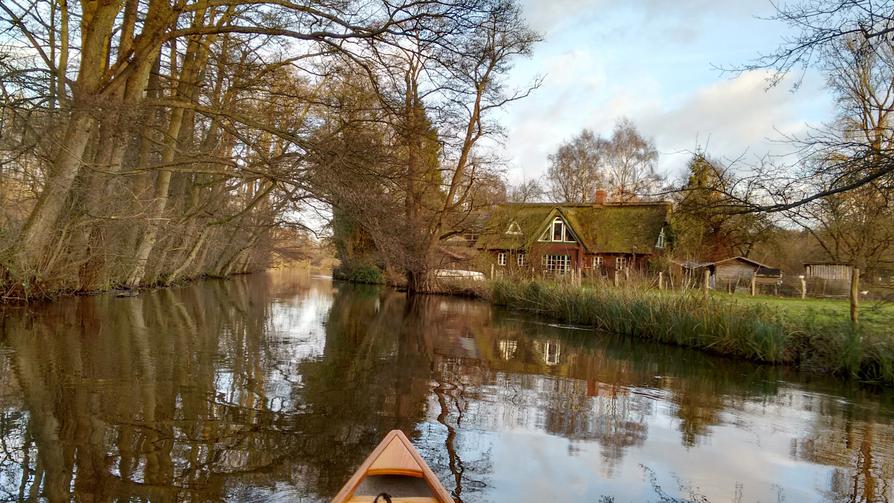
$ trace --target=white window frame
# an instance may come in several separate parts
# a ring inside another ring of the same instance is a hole
[[[629,266],[628,263],[628,257],[624,256],[617,256],[615,259],[615,269],[620,271],[625,269]]]
[[[604,261],[602,256],[595,256],[593,257],[592,258],[592,268],[595,269],[601,268],[601,265],[602,267]]]
[[[502,359],[507,360],[511,360],[515,355],[517,351],[518,343],[516,340],[506,339],[500,339],[498,342],[499,349]]]
[[[524,252],[519,252],[517,255],[517,266],[522,267],[526,266],[527,261],[526,258],[526,253]]]
[[[551,366],[558,364],[560,360],[561,351],[561,347],[558,342],[550,341],[545,344],[543,354],[543,359],[545,364]]]
[[[666,245],[666,237],[665,230],[663,227],[660,231],[657,241],[656,246],[654,246],[658,249],[664,249]]]
[[[498,252],[497,257],[497,264],[500,266],[505,266],[507,262],[507,253],[505,252]]]
[[[544,242],[557,242],[572,243],[577,242],[577,239],[567,222],[561,216],[556,216],[545,231],[541,235],[539,241]],[[559,225],[559,239],[555,239],[556,235],[556,226]]]
[[[570,255],[566,254],[559,254],[557,255],[543,255],[542,264],[545,271],[548,272],[558,274],[567,274],[571,269],[571,264]]]

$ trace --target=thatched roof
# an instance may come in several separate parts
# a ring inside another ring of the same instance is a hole
[[[667,226],[671,208],[670,203],[645,203],[639,202],[596,205],[506,204],[497,206],[491,214],[476,244],[481,249],[527,249],[537,240],[556,215],[560,216],[567,222],[586,250],[591,253],[652,253],[662,228]],[[521,233],[507,233],[514,221]]]

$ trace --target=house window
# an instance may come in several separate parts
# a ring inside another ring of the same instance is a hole
[[[505,266],[507,261],[507,256],[506,252],[499,252],[497,256],[497,261],[498,265],[503,266]]]
[[[616,267],[616,270],[621,270],[626,269],[628,264],[627,261],[627,257],[621,256],[617,257],[616,258],[615,263]]]
[[[509,226],[506,232],[506,234],[513,235],[521,235],[522,233],[520,227],[517,222],[513,221]]]
[[[517,265],[520,267],[524,267],[526,264],[526,255],[524,252],[520,252],[517,256]]]
[[[592,259],[592,266],[594,269],[598,269],[602,267],[603,263],[603,257],[599,256],[594,256]]]
[[[556,217],[551,224],[540,237],[540,241],[565,242],[576,242],[576,238],[570,228],[561,217]]]
[[[657,249],[661,249],[665,248],[666,244],[666,237],[665,230],[666,229],[662,228],[659,234],[656,246]]]
[[[545,271],[560,274],[566,274],[570,269],[570,255],[543,255],[543,266]]]
[[[551,366],[559,363],[560,349],[560,345],[556,342],[547,342],[544,349],[543,359],[546,364]]]
[[[513,358],[516,354],[518,345],[517,341],[513,340],[505,339],[501,339],[498,343],[500,353],[501,357],[505,360],[509,360]]]

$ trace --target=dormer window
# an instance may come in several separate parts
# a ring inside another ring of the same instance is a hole
[[[513,221],[509,226],[505,233],[509,235],[521,235],[522,233],[521,229],[517,222]]]
[[[560,217],[556,217],[540,237],[539,241],[564,242],[576,242],[577,240],[567,223]]]
[[[666,244],[666,237],[665,230],[666,229],[662,228],[659,234],[655,248],[660,249],[661,249],[665,248]]]

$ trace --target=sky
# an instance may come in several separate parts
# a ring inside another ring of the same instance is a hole
[[[762,52],[772,51],[790,31],[783,23],[764,19],[775,13],[770,0],[522,0],[523,12],[531,27],[544,37],[529,59],[519,59],[508,77],[508,86],[524,88],[540,75],[543,83],[530,97],[510,105],[496,117],[506,131],[501,150],[507,162],[507,177],[511,183],[543,178],[548,167],[548,155],[586,127],[607,137],[620,117],[630,118],[644,135],[653,139],[659,152],[658,171],[673,179],[683,175],[692,152],[700,147],[713,157],[745,167],[759,157],[791,151],[783,136],[801,133],[832,119],[833,103],[820,74],[806,73],[797,91],[792,88],[799,76],[792,76],[778,86],[768,89],[767,71],[755,71],[734,75],[716,69],[749,63]]]

